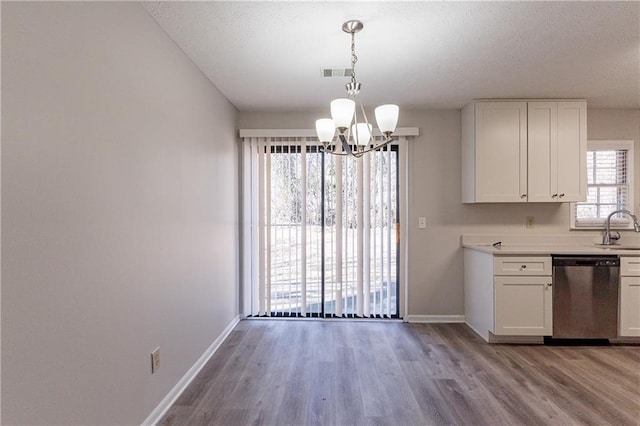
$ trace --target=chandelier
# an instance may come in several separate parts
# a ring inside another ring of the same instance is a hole
[[[378,150],[390,143],[398,121],[399,106],[391,104],[382,105],[375,108],[375,115],[379,130],[384,137],[382,141],[376,142],[373,135],[373,129],[367,118],[363,105],[357,96],[361,88],[361,84],[356,79],[356,64],[358,60],[355,51],[355,34],[363,29],[363,23],[357,20],[351,20],[343,23],[342,30],[347,33],[351,34],[351,64],[352,70],[350,82],[345,85],[348,97],[333,100],[330,104],[331,118],[324,118],[316,121],[316,132],[325,152],[337,155],[351,155],[355,157],[359,157],[368,152]],[[339,144],[335,139],[336,129],[338,134]]]

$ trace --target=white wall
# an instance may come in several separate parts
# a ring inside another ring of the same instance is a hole
[[[236,123],[236,110],[164,33],[137,2],[2,2],[2,419],[4,424],[134,424],[142,422],[207,348],[238,315],[238,205]],[[162,365],[157,374],[150,374],[150,352],[159,345]]]
[[[420,135],[409,146],[409,225],[408,290],[409,294],[408,315],[462,315],[464,311],[463,286],[463,260],[460,238],[461,234],[569,234],[569,204],[461,204],[461,115],[459,110],[424,110],[420,111],[402,111],[399,126],[420,127]],[[588,138],[593,139],[633,139],[636,144],[636,200],[640,200],[640,110],[588,110]],[[316,113],[274,113],[246,112],[240,113],[239,128],[312,128],[316,118],[326,115],[327,111]],[[535,216],[535,229],[525,229],[526,216]],[[417,225],[419,216],[427,217],[427,229],[418,229]]]

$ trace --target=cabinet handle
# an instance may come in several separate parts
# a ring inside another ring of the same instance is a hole
[[[521,265],[521,269],[526,269],[527,265]]]
[[[558,195],[559,194],[554,194],[553,193],[552,198],[556,198]]]
[[[552,287],[552,283],[547,283],[547,287]]]
[[[521,198],[525,198],[528,196],[526,194],[522,194],[521,197]]]
[[[566,194],[562,193],[558,196],[560,197],[564,197],[565,195]]]

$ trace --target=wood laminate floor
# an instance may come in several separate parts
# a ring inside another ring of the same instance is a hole
[[[411,324],[389,322],[246,320],[238,325],[161,421],[161,425],[419,425],[445,424],[502,425],[640,425],[640,346],[572,347],[529,345],[491,345],[484,342],[463,324]]]

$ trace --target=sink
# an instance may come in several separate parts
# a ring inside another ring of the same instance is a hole
[[[640,246],[630,245],[612,245],[594,244],[595,246],[604,250],[614,249],[615,250],[640,250]]]

